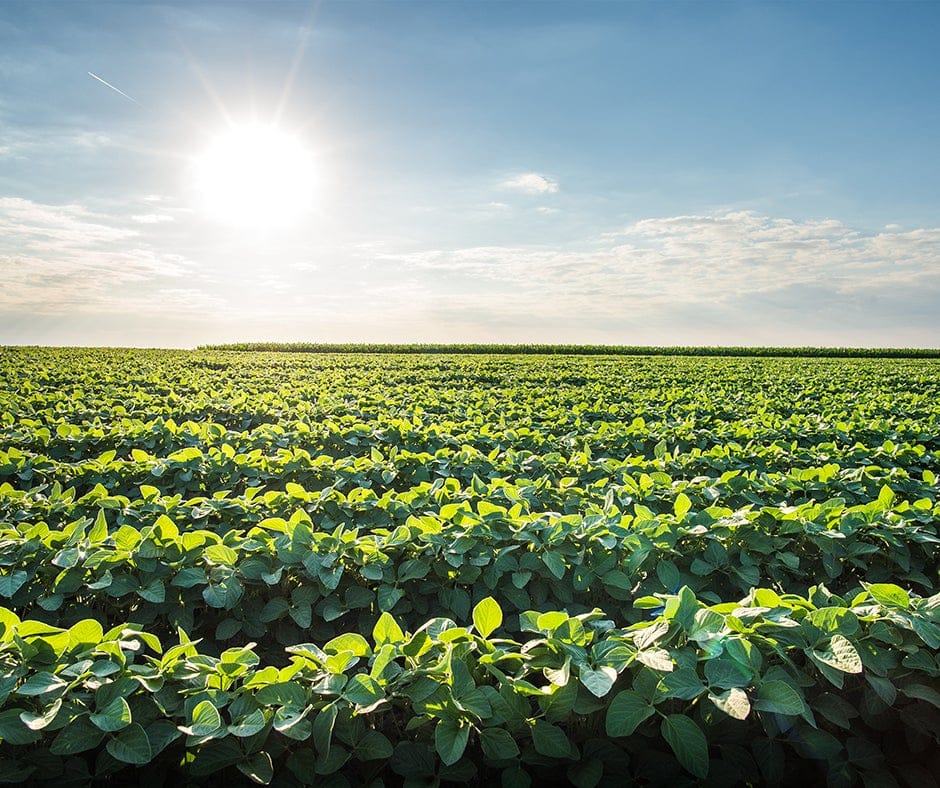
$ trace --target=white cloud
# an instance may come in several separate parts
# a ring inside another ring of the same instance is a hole
[[[99,148],[111,146],[113,141],[109,135],[99,132],[94,132],[86,131],[74,135],[71,139],[71,143],[87,148]]]
[[[174,217],[167,214],[137,214],[131,216],[131,220],[140,224],[157,224],[175,221]]]
[[[553,179],[545,175],[533,172],[517,174],[505,180],[500,184],[502,188],[521,192],[527,194],[535,195],[542,194],[551,194],[559,191],[559,184]]]
[[[84,314],[124,312],[143,314],[175,312],[181,302],[178,296],[179,286],[173,283],[193,278],[193,263],[180,255],[160,251],[143,242],[137,230],[126,226],[118,218],[93,212],[79,205],[48,205],[20,198],[0,198],[0,310],[40,315]]]
[[[924,325],[940,329],[940,227],[890,233],[862,232],[833,219],[798,221],[741,211],[645,219],[573,247],[497,246],[428,251],[386,256],[412,270],[451,284],[445,301],[457,320],[463,307],[481,323],[510,317],[520,325],[552,316],[553,323],[568,325],[583,337],[586,326],[606,325],[607,341],[744,342],[749,334],[764,342],[823,342],[936,344],[936,336],[923,333]],[[617,330],[633,332],[627,339]]]
[[[558,208],[547,206],[540,206],[536,208],[537,212],[542,214],[549,215],[559,212]]]
[[[885,225],[884,229],[888,231],[894,231],[902,229],[902,225],[895,223],[890,223]]]

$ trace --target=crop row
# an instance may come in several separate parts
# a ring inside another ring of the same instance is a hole
[[[357,527],[348,524],[368,521],[368,505],[379,506],[382,501],[362,490],[342,523],[321,520],[321,513],[351,502],[338,493],[308,492],[295,485],[284,493],[267,492],[253,517],[270,510],[291,512],[251,522],[244,512],[236,519],[243,527],[208,531],[186,516],[188,507],[169,508],[153,487],[126,509],[98,509],[96,518],[81,516],[60,528],[29,520],[0,525],[0,592],[21,612],[54,623],[92,616],[104,622],[128,618],[166,632],[179,625],[201,637],[222,641],[244,636],[289,644],[306,629],[326,638],[352,620],[367,630],[382,611],[391,612],[412,624],[434,613],[463,619],[474,602],[491,593],[511,612],[564,607],[576,613],[598,607],[613,611],[638,595],[667,592],[684,585],[712,601],[746,594],[756,585],[799,593],[821,579],[839,593],[851,592],[866,582],[899,582],[929,591],[937,586],[940,557],[936,504],[925,498],[909,505],[885,486],[877,500],[853,507],[838,499],[795,507],[729,510],[714,506],[695,511],[690,498],[680,493],[672,513],[658,514],[639,504],[630,515],[613,507],[577,514],[525,513],[522,504],[500,505],[494,495],[436,505],[434,513],[412,514],[393,527]]]
[[[341,633],[321,646],[301,641],[288,647],[281,666],[263,663],[250,643],[210,656],[181,631],[170,648],[138,625],[117,625],[105,631],[96,620],[83,620],[66,629],[26,620],[0,608],[0,735],[5,743],[0,775],[6,781],[88,782],[145,765],[153,785],[175,773],[199,780],[236,769],[257,783],[319,784],[332,774],[336,785],[367,784],[399,775],[414,785],[429,779],[527,786],[530,775],[544,782],[563,781],[586,788],[630,779],[682,785],[707,777],[726,783],[792,784],[794,779],[849,786],[861,777],[868,784],[894,784],[891,773],[902,769],[918,785],[931,785],[940,747],[940,663],[940,595],[919,599],[890,584],[873,584],[848,601],[814,587],[806,598],[757,589],[741,602],[706,605],[689,589],[634,601],[641,610],[655,608],[654,617],[623,630],[597,610],[576,617],[560,611],[523,612],[513,628],[494,599],[486,597],[473,608],[469,628],[438,617],[407,633],[387,612],[374,624],[370,640],[354,630]]]
[[[940,349],[922,348],[888,348],[731,346],[638,346],[616,345],[540,344],[408,343],[310,343],[243,342],[200,346],[199,350],[216,351],[311,353],[454,354],[515,355],[557,355],[606,356],[610,355],[724,357],[801,357],[866,358],[940,358]]]

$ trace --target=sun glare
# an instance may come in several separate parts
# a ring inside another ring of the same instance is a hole
[[[282,227],[296,222],[311,206],[314,187],[314,167],[310,154],[296,138],[274,127],[259,124],[233,126],[215,138],[207,149],[196,161],[195,178],[205,211],[216,220],[238,227],[260,229]]]

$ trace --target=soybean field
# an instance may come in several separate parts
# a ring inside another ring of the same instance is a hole
[[[32,784],[360,786],[717,785],[937,786],[940,770],[940,360],[928,357],[838,357],[370,353],[0,348],[0,782]]]

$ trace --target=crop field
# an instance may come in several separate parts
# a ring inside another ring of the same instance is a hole
[[[828,358],[300,353],[9,348],[0,350],[0,781],[45,785],[138,784],[378,786],[383,785],[734,785],[937,786],[940,773],[940,504],[940,361],[928,358]]]

